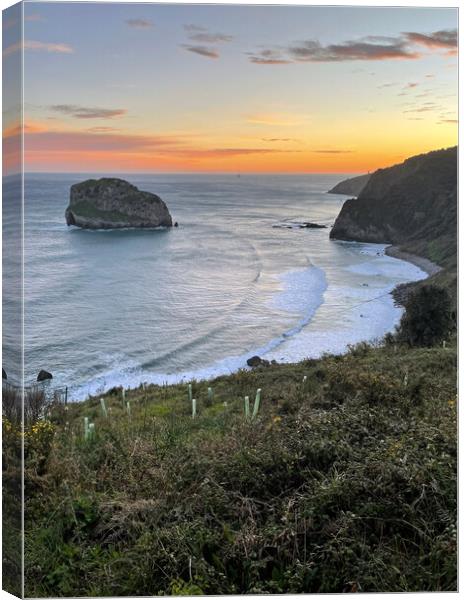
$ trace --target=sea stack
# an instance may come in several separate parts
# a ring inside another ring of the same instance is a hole
[[[70,191],[70,202],[65,214],[67,226],[72,225],[86,229],[144,228],[172,227],[172,218],[166,205],[161,198],[152,193],[140,190],[135,186],[124,180],[116,178],[102,178],[97,180],[91,179],[72,185]]]

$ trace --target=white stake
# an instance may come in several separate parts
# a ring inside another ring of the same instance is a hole
[[[261,397],[261,388],[257,389],[254,405],[252,416],[252,420],[253,419],[257,416],[259,410]]]
[[[250,408],[249,397],[247,396],[245,396],[244,400],[245,416],[245,420],[249,421],[250,412]]]
[[[108,417],[108,413],[106,407],[104,398],[100,398],[100,402],[103,415],[106,419]]]

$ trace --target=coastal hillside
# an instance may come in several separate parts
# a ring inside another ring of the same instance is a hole
[[[327,192],[333,194],[338,194],[358,196],[369,180],[371,174],[366,174],[350,178],[340,182]]]
[[[457,224],[457,146],[412,157],[400,164],[375,171],[357,198],[346,201],[329,236],[334,239],[396,244],[403,250],[423,256],[444,267],[454,268],[456,264],[457,240],[456,234]]]

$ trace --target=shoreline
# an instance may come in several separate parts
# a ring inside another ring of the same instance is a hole
[[[397,246],[391,245],[385,248],[385,254],[391,257],[406,261],[411,263],[418,267],[428,274],[429,277],[438,273],[442,271],[443,268],[426,258],[410,253],[400,250]]]
[[[247,359],[256,355],[269,363],[273,361],[280,365],[297,364],[303,360],[320,358],[327,352],[338,355],[346,353],[351,345],[364,341],[368,343],[380,337],[377,333],[370,334],[368,325],[371,321],[364,309],[361,321],[367,320],[366,327],[360,339],[349,339],[342,343],[343,348],[336,344],[326,348],[313,355],[308,349],[304,355],[297,356],[293,347],[292,358],[279,357],[277,348],[283,343],[290,342],[294,334],[298,334],[308,323],[308,315],[296,326],[264,345],[239,355],[229,356],[205,367],[174,373],[151,373],[135,372],[126,374],[131,381],[110,381],[105,377],[106,381],[96,381],[81,387],[79,398],[73,401],[83,401],[87,397],[105,393],[110,389],[121,385],[126,389],[134,389],[143,383],[150,385],[174,385],[185,384],[191,381],[212,381],[218,377],[232,376],[242,369],[253,370],[247,366]],[[392,256],[417,267],[423,271],[423,280],[427,278],[426,274],[430,274],[422,264],[417,263],[423,259],[402,252],[400,256]],[[414,285],[418,280],[412,279],[387,290],[385,294],[393,299],[392,306],[398,308],[396,294],[399,287]],[[367,307],[375,306],[371,302],[377,298],[372,298],[360,302]],[[390,328],[386,329],[380,336],[389,331],[393,330],[399,317],[396,317]],[[387,251],[389,247],[382,245],[384,254],[389,255]],[[296,272],[291,271],[283,274],[285,277]],[[358,303],[353,307],[354,313],[358,311]],[[314,310],[310,310],[310,318],[314,317]],[[279,295],[287,293],[283,291]]]

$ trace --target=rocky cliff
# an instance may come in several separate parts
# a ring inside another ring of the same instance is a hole
[[[104,178],[97,180],[91,179],[71,186],[70,195],[70,203],[65,213],[67,226],[72,225],[88,229],[139,228],[172,227],[172,219],[166,204],[156,195],[149,192],[141,191],[136,187],[124,180],[115,178]]]
[[[358,196],[361,191],[365,186],[370,178],[370,174],[366,174],[344,180],[333,187],[328,193]]]
[[[329,236],[334,239],[396,244],[413,253],[420,254],[437,263],[448,266],[456,262],[457,236],[457,148],[454,147],[412,157],[400,164],[376,171],[371,177],[356,199],[346,200]]]

